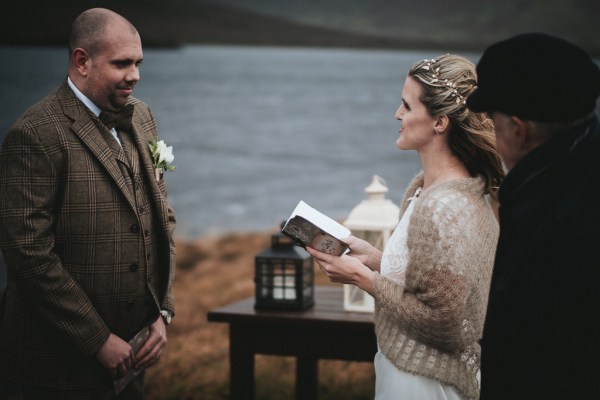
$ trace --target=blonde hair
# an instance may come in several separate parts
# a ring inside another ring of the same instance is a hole
[[[493,122],[483,113],[474,113],[466,107],[465,100],[477,86],[477,78],[475,65],[463,57],[455,55],[447,54],[430,60],[423,60],[414,64],[408,74],[416,80],[421,87],[421,96],[420,100],[426,107],[431,117],[448,116],[450,123],[450,128],[448,132],[448,143],[452,152],[462,161],[471,175],[483,177],[486,183],[486,193],[494,193],[504,177],[504,171],[500,157],[496,149],[496,143]]]

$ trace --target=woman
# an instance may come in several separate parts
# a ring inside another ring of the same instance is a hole
[[[477,399],[479,395],[478,374],[480,349],[478,342],[481,335],[498,232],[498,225],[488,199],[504,175],[501,162],[494,146],[493,124],[485,115],[470,112],[465,105],[466,98],[476,87],[475,65],[462,57],[446,55],[434,59],[417,62],[408,73],[402,93],[402,102],[395,116],[402,124],[396,146],[402,150],[415,150],[419,154],[423,169],[410,184],[401,203],[401,219],[383,253],[363,240],[351,236],[346,239],[351,252],[339,258],[309,249],[331,281],[357,285],[376,299],[375,327],[379,350],[375,358],[376,384],[376,399]]]

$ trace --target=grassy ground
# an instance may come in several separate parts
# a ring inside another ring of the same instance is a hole
[[[174,289],[177,305],[177,314],[168,331],[168,347],[159,364],[149,370],[146,379],[147,400],[215,400],[228,399],[229,394],[228,329],[227,324],[206,322],[207,311],[254,295],[254,255],[270,245],[270,232],[230,234],[218,237],[206,237],[193,242],[178,241],[177,260],[178,268]],[[330,360],[321,360],[319,366],[319,399],[324,400],[355,400],[372,399],[374,390],[374,373],[372,364]],[[256,400],[281,400],[294,398],[295,362],[293,358],[258,355],[256,359]],[[323,273],[316,267],[316,284],[329,284]]]

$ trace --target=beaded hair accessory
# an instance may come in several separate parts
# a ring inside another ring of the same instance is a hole
[[[439,79],[439,73],[440,67],[434,67],[434,64],[440,60],[434,58],[430,60],[426,59],[422,61],[427,65],[422,66],[421,68],[427,71],[430,71],[431,75],[430,74],[431,79],[428,83],[432,85],[436,83],[443,85],[452,90],[451,96],[456,98],[456,104],[466,104],[466,100],[457,90],[457,84],[447,79]]]

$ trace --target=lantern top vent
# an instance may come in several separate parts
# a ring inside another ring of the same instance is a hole
[[[374,175],[370,184],[366,187],[364,191],[368,194],[368,199],[385,199],[385,193],[389,191],[388,187],[384,179],[377,175]]]
[[[377,175],[374,175],[371,182],[365,189],[368,198],[353,208],[343,224],[351,230],[371,230],[376,231],[389,230],[393,230],[398,223],[400,208],[390,200],[385,198],[385,194],[388,190],[385,180]]]

